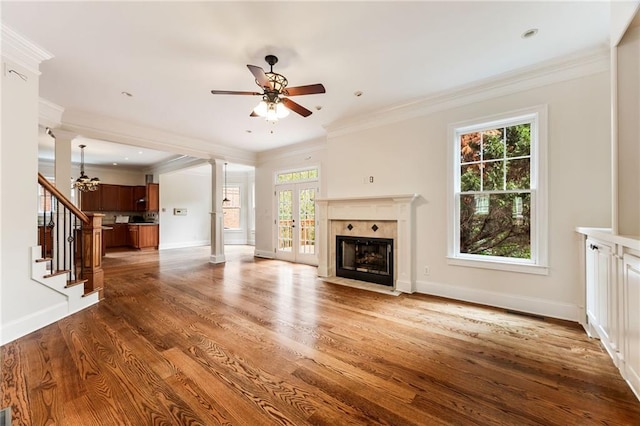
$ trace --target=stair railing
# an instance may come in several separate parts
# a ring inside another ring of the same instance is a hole
[[[79,209],[51,183],[42,174],[38,173],[38,182],[42,189],[43,220],[39,227],[39,243],[42,249],[42,258],[49,262],[49,268],[52,274],[63,270],[68,273],[70,283],[85,280],[85,292],[99,291],[99,298],[103,299],[102,243],[102,222],[103,214],[90,213],[86,214]]]

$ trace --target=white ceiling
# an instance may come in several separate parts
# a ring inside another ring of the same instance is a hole
[[[286,2],[19,2],[1,1],[2,22],[55,56],[41,64],[40,97],[63,107],[66,114],[91,114],[173,133],[217,145],[256,152],[323,137],[328,126],[486,79],[547,61],[608,47],[610,2],[589,1],[439,2],[430,1]],[[261,98],[250,96],[211,95],[210,89],[252,91],[259,90],[246,66],[252,64],[268,69],[263,56],[274,53],[280,60],[273,70],[287,76],[290,86],[323,83],[328,93],[294,97],[295,101],[314,112],[306,119],[294,113],[274,125],[248,115]],[[520,36],[532,27],[540,30],[536,36],[526,39]],[[363,91],[362,97],[353,96],[355,91]]]

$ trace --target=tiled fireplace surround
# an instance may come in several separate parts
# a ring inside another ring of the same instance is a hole
[[[410,293],[415,292],[415,263],[414,221],[413,202],[417,197],[417,193],[407,195],[362,197],[356,198],[330,198],[316,199],[317,207],[319,253],[318,276],[328,278],[335,277],[336,265],[336,235],[343,235],[357,237],[389,238],[394,240],[394,262],[395,268],[394,289],[401,292]],[[352,230],[347,226],[352,225]]]

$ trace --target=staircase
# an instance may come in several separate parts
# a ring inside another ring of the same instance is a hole
[[[53,258],[44,258],[41,256],[42,250],[42,246],[36,246],[31,248],[31,279],[44,285],[67,297],[68,305],[68,314],[72,314],[96,303],[99,301],[99,293],[102,288],[96,288],[91,290],[85,289],[86,279],[71,280],[71,271],[67,270],[56,271],[51,269]]]
[[[44,212],[39,230],[39,245],[31,248],[31,279],[44,285],[65,296],[68,304],[67,314],[71,314],[97,303],[103,296],[102,245],[102,214],[86,214],[78,209],[43,176],[38,173],[38,182],[41,187],[42,204]]]

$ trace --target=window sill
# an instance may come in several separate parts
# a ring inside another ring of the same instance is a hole
[[[549,275],[549,268],[545,266],[533,264],[527,264],[504,262],[489,260],[462,258],[447,256],[447,263],[450,265],[486,269],[530,274],[543,275]]]

